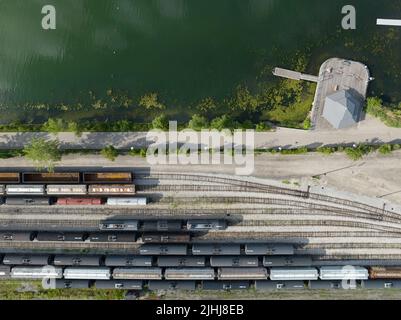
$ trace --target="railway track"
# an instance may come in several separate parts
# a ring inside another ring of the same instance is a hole
[[[257,189],[262,190],[268,193],[293,196],[304,198],[309,198],[321,201],[334,203],[346,206],[350,206],[356,208],[379,214],[383,214],[386,210],[369,205],[354,201],[318,194],[312,193],[308,191],[304,191],[281,187],[271,186],[265,184],[240,180],[230,178],[202,175],[180,174],[163,173],[141,174],[140,172],[135,175],[141,179],[159,179],[170,180],[199,181],[212,183],[216,183],[240,186],[250,189]]]

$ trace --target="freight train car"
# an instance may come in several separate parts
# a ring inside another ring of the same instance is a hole
[[[240,245],[238,244],[209,244],[197,243],[192,245],[192,251],[193,255],[240,255],[241,251]]]
[[[323,280],[367,280],[369,276],[368,270],[365,268],[357,266],[324,266],[320,268],[320,279]]]
[[[131,183],[133,180],[133,174],[130,172],[86,172],[84,173],[83,174],[83,182],[87,184],[96,183],[94,184],[105,183]]]
[[[4,232],[0,232],[0,241],[31,241],[33,238],[33,233],[31,232],[11,231],[2,231]]]
[[[87,193],[87,186],[85,185],[55,185],[51,184],[53,185],[47,185],[46,191],[48,195],[86,195]]]
[[[213,268],[178,268],[180,269],[174,268],[167,268],[164,275],[166,280],[214,280],[215,278],[215,272]]]
[[[286,268],[280,267],[282,268],[279,267],[275,268],[270,268],[270,279],[273,280],[277,280],[281,281],[288,280],[318,280],[319,274],[317,268],[301,267]]]
[[[147,205],[147,198],[145,197],[123,197],[119,198],[115,197],[109,197],[107,200],[107,205],[114,206],[136,206],[141,205],[139,206]]]
[[[342,287],[342,281],[335,280],[333,281],[324,281],[319,280],[315,281],[309,281],[309,288],[312,289],[320,290],[324,290],[341,289]],[[355,283],[355,287],[356,289],[356,285]]]
[[[136,220],[130,220],[118,221],[110,220],[108,221],[104,221],[99,224],[100,231],[101,230],[110,230],[129,231],[137,231],[139,226],[139,222]]]
[[[163,234],[144,234],[142,237],[142,241],[145,243],[185,243],[189,242],[191,238],[189,234],[172,234],[167,233]]]
[[[8,265],[39,265],[43,266],[48,264],[50,259],[50,255],[35,255],[15,254],[6,254],[3,259],[3,264]]]
[[[223,230],[227,228],[227,222],[224,220],[188,220],[187,223],[187,230],[192,231],[202,231],[219,230]]]
[[[30,197],[24,196],[26,197],[7,197],[6,200],[6,205],[29,206],[46,206],[51,205],[51,198],[41,197]]]
[[[249,289],[250,285],[250,281],[203,281],[202,285],[202,289],[205,290],[222,291],[241,290],[245,290]]]
[[[158,281],[150,280],[148,284],[148,289],[152,291],[161,290],[183,290],[192,291],[196,290],[196,281]]]
[[[401,267],[370,267],[369,270],[369,278],[372,279],[401,279]]]
[[[131,232],[100,232],[96,233],[90,233],[88,237],[88,241],[93,242],[136,242],[136,234]]]
[[[88,194],[93,195],[130,195],[135,194],[135,187],[132,183],[128,185],[89,185],[88,190]],[[112,201],[111,202],[111,203],[115,201],[116,199]]]
[[[145,232],[154,232],[152,231],[161,232],[175,232],[183,230],[182,221],[178,220],[158,220],[156,221],[144,221],[142,226],[142,230]]]
[[[75,232],[77,233],[71,232],[38,232],[36,238],[37,241],[59,241],[76,242],[80,242],[85,240],[85,234],[83,233]]]
[[[61,279],[55,281],[55,289],[86,289],[90,287],[90,281],[86,280],[67,280]]]
[[[0,278],[9,278],[10,276],[11,267],[9,266],[4,265],[0,265]]]
[[[46,266],[44,267],[13,267],[11,270],[11,278],[20,279],[61,279],[63,276],[63,269],[59,267]]]
[[[45,193],[45,186],[43,185],[7,185],[6,188],[6,194],[9,195],[44,195]]]
[[[282,257],[276,256],[270,257],[272,256],[267,256],[263,257],[263,266],[270,267],[287,267],[291,266],[298,267],[311,266],[312,264],[312,258],[307,256],[286,256]]]
[[[386,280],[366,280],[362,281],[362,285],[361,283],[362,288],[370,290],[371,289],[401,289],[401,280],[394,280],[388,279]]]
[[[98,289],[111,289],[132,290],[142,290],[144,285],[144,282],[139,280],[111,280],[107,281],[101,280],[99,280],[95,282],[95,287]]]
[[[160,267],[203,267],[206,265],[205,261],[205,257],[193,257],[189,256],[183,257],[175,257],[165,256],[163,257],[158,257],[157,260],[157,265]]]
[[[45,184],[52,183],[66,184],[71,183],[79,183],[80,181],[80,176],[79,172],[74,172],[62,173],[58,172],[48,173],[49,172],[43,173],[37,172],[31,173],[27,172],[29,173],[23,173],[22,175],[23,181],[23,183],[41,183]]]
[[[255,289],[259,291],[283,290],[302,290],[306,289],[305,285],[303,281],[297,280],[299,281],[256,281],[255,284]]]
[[[268,272],[266,268],[263,268],[255,267],[253,268],[219,268],[218,271],[218,279],[221,280],[260,280],[267,279],[268,277]]]
[[[174,244],[168,245],[145,244],[144,244],[139,248],[141,256],[142,255],[187,255],[187,246],[185,245]]]
[[[87,280],[85,279],[92,280],[109,280],[111,277],[110,269],[105,267],[67,267],[64,271],[64,278],[67,279],[82,279]]]
[[[79,256],[73,255],[56,255],[54,258],[54,265],[59,266],[100,266],[102,262],[102,256],[98,255],[77,255]]]
[[[294,253],[294,249],[293,245],[287,244],[275,244],[255,243],[250,243],[245,245],[245,253],[248,255],[293,255]]]
[[[4,195],[5,194],[6,186],[4,185],[0,185],[0,195]],[[1,197],[1,203],[3,203],[3,199]]]
[[[214,256],[210,258],[210,265],[214,267],[258,267],[259,265],[259,261],[258,257],[254,257],[234,256],[230,257],[222,256]]]
[[[163,275],[162,274],[162,269],[153,267],[147,268],[115,268],[113,272],[113,279],[122,279],[143,280],[147,280],[162,279]]]
[[[102,205],[103,203],[103,199],[101,198],[58,198],[56,204],[58,205],[71,206],[75,206]]]
[[[10,172],[0,172],[0,183],[4,184],[8,184],[8,183],[12,184],[16,184],[20,183],[20,173]]]
[[[152,257],[148,256],[136,256],[128,255],[130,256],[118,255],[108,255],[110,256],[106,256],[105,263],[106,266],[115,267],[151,267],[152,265]]]

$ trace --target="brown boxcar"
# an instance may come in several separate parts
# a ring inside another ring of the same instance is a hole
[[[133,174],[130,172],[101,172],[99,173],[84,173],[83,175],[83,179],[84,183],[129,183],[133,181]]]
[[[124,185],[90,185],[88,189],[88,193],[91,194],[99,194],[118,195],[135,194],[135,186],[132,184],[128,184]]]
[[[69,172],[65,173],[23,173],[23,182],[26,183],[79,183],[80,181],[80,174],[77,172]]]
[[[401,277],[401,267],[370,267],[369,269],[369,273],[370,279],[400,279]]]
[[[102,205],[103,201],[102,198],[58,198],[57,201],[57,205]]]
[[[182,243],[189,242],[190,240],[190,235],[188,234],[144,234],[142,237],[143,242],[148,243]]]
[[[4,172],[0,172],[0,183],[19,183],[20,181],[20,174],[18,173],[12,173]]]

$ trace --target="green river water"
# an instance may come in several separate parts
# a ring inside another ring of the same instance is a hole
[[[279,81],[271,76],[271,69],[276,66],[290,67],[297,52],[308,54],[307,71],[316,75],[320,65],[325,59],[335,56],[358,60],[369,65],[375,80],[370,89],[370,94],[381,95],[388,100],[401,101],[401,29],[375,26],[375,18],[401,18],[401,1],[395,0],[212,0],[0,0],[0,104],[11,106],[27,103],[65,103],[86,99],[90,90],[101,97],[109,88],[125,90],[136,99],[148,92],[157,92],[166,103],[185,106],[207,97],[222,99],[230,95],[238,85],[245,85],[252,89],[259,81]],[[353,4],[357,10],[357,31],[345,31],[341,29],[341,7],[346,4]],[[52,3],[57,8],[57,30],[46,31],[41,28],[41,6]]]

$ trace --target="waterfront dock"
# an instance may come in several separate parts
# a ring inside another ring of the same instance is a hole
[[[279,68],[275,68],[272,73],[276,76],[293,80],[303,80],[317,83],[318,81],[318,77],[316,76],[305,74],[299,72],[293,71],[287,69]]]
[[[332,58],[324,62],[321,67],[319,72],[319,76],[306,75],[299,72],[289,70],[280,68],[275,68],[272,73],[276,76],[294,80],[304,80],[318,83],[313,103],[311,117],[312,129],[317,130],[332,130],[333,128],[323,116],[322,117],[326,98],[332,94],[342,90],[346,90],[352,92],[353,96],[363,103],[366,99],[368,86],[371,79],[369,70],[367,66],[359,62],[336,58]]]

